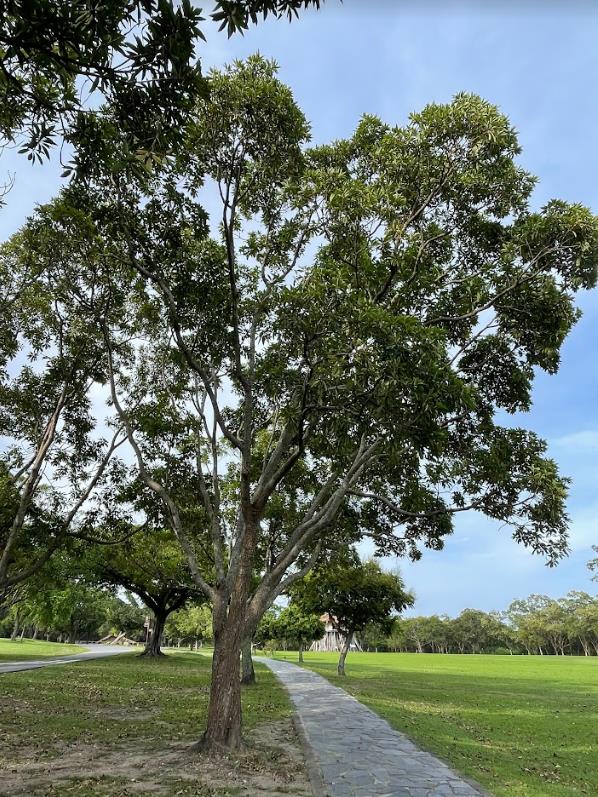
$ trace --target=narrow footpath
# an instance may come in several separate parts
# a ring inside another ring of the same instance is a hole
[[[421,750],[402,734],[392,729],[387,722],[343,690],[334,686],[318,674],[289,663],[271,659],[260,659],[275,673],[287,689],[294,704],[312,758],[312,781],[321,778],[321,784],[314,783],[317,797],[482,797],[490,797],[479,787],[475,787],[434,756]]]
[[[0,663],[0,674],[14,672],[22,671],[63,664],[74,663],[85,660],[102,658],[115,655],[126,653],[127,649],[121,646],[113,646],[94,644],[87,644],[85,652],[58,657],[46,657],[36,660],[29,660]]]

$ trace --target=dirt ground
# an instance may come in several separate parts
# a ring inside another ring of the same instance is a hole
[[[213,797],[240,795],[247,797],[312,797],[300,742],[292,722],[287,718],[259,726],[253,731],[247,751],[238,758],[223,756],[209,758],[191,750],[192,740],[187,743],[179,742],[149,749],[130,740],[120,746],[82,743],[78,742],[63,747],[56,756],[21,749],[18,758],[0,761],[0,796],[52,797],[78,795],[86,797]]]

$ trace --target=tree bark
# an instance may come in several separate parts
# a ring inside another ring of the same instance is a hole
[[[303,647],[303,642],[300,642],[299,649],[299,657],[298,659],[299,663],[303,663],[304,662],[303,651],[304,645]]]
[[[249,685],[254,684],[256,680],[252,657],[252,640],[250,639],[243,643],[241,651],[241,683],[244,685]]]
[[[215,634],[215,643],[212,661],[212,674],[207,724],[206,729],[198,746],[200,750],[210,752],[241,750],[242,744],[241,723],[242,719],[241,706],[241,680],[239,675],[241,644],[241,637],[235,630],[229,618],[223,631]]]
[[[256,612],[248,616],[248,601],[253,574],[259,519],[257,510],[249,506],[249,460],[244,460],[241,471],[242,515],[239,521],[243,528],[240,532],[240,547],[232,553],[231,569],[235,576],[230,589],[225,588],[213,598],[213,617],[214,651],[212,662],[212,676],[206,729],[198,746],[201,750],[210,752],[227,751],[239,751],[243,748],[242,727],[240,662],[241,648],[246,640],[252,638],[259,618]]]
[[[337,672],[339,676],[346,676],[345,667],[345,663],[348,652],[351,644],[352,634],[348,634],[343,645],[337,668]]]
[[[198,746],[200,750],[211,752],[234,752],[243,749],[242,727],[240,661],[241,649],[245,641],[252,638],[261,615],[256,611],[248,612],[248,601],[253,573],[259,519],[257,510],[249,507],[248,478],[248,465],[243,462],[241,492],[247,493],[244,497],[241,523],[243,528],[240,538],[240,547],[231,554],[231,571],[236,574],[229,589],[226,584],[213,598],[213,622],[214,652],[212,662],[212,676],[206,729]]]
[[[142,657],[160,657],[166,655],[161,652],[161,640],[167,616],[167,615],[160,612],[154,612],[154,619],[153,630],[148,635],[144,651],[139,655]]]

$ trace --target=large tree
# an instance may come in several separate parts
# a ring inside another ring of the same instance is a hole
[[[517,164],[519,145],[509,121],[492,105],[472,95],[459,95],[448,105],[430,105],[399,128],[365,116],[351,138],[308,150],[309,125],[271,63],[256,57],[209,76],[209,96],[199,102],[176,168],[165,165],[142,192],[122,181],[71,192],[55,205],[40,209],[23,234],[23,253],[14,252],[16,270],[26,252],[44,270],[60,259],[66,276],[100,280],[111,299],[85,303],[86,324],[103,338],[111,400],[134,455],[139,478],[159,502],[188,559],[194,582],[212,602],[215,650],[205,747],[241,745],[239,653],[269,605],[317,562],[341,511],[351,511],[355,536],[371,535],[379,553],[420,556],[423,547],[440,549],[457,513],[473,509],[511,528],[514,538],[554,564],[567,552],[566,484],[535,433],[497,422],[497,410],[513,413],[529,408],[534,370],[556,371],[562,342],[577,317],[574,292],[595,284],[598,223],[587,209],[555,200],[536,213],[528,207],[534,179]],[[295,509],[269,537],[268,511],[293,481],[297,482]],[[208,547],[212,567],[205,569],[196,555],[198,540]],[[235,468],[237,488],[225,492],[223,481]],[[214,221],[211,233],[202,204],[208,198]],[[296,480],[298,468],[309,471],[310,481]]]
[[[18,236],[0,248],[0,434],[4,438],[0,459],[0,604],[6,593],[41,569],[52,555],[74,537],[87,537],[85,529],[94,510],[97,493],[120,470],[115,453],[127,438],[111,410],[100,416],[94,410],[93,395],[106,380],[107,356],[101,333],[87,326],[86,302],[107,301],[106,288],[95,278],[66,272],[59,256],[52,267],[39,266],[26,250],[27,244]],[[100,542],[116,541],[120,535],[92,535]],[[15,252],[22,256],[19,269],[15,270]]]

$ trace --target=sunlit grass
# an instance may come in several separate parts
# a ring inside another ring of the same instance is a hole
[[[12,661],[21,661],[41,659],[54,656],[62,656],[84,652],[86,648],[80,646],[42,641],[40,640],[21,639],[13,640],[0,638],[0,663]]]

